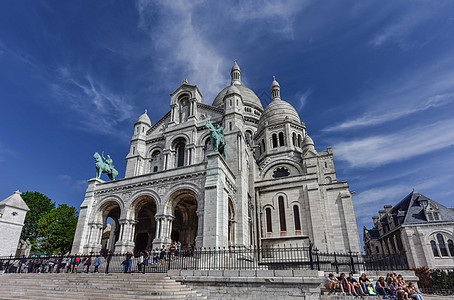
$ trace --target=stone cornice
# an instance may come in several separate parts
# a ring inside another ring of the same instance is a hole
[[[206,171],[200,171],[194,172],[184,174],[177,176],[171,176],[159,178],[152,180],[145,180],[140,182],[121,185],[102,189],[102,187],[94,192],[95,195],[99,195],[109,193],[134,189],[138,187],[152,186],[160,184],[165,183],[177,182],[202,177],[206,175]],[[150,174],[142,175],[143,176],[147,176]]]
[[[205,108],[205,109],[209,110],[222,114],[224,113],[224,109],[216,107],[202,103],[198,102],[197,105],[197,107]]]

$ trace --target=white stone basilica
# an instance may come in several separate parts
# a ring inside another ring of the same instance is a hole
[[[146,112],[140,116],[134,126],[124,179],[107,182],[95,178],[90,180],[81,209],[72,251],[79,254],[100,251],[104,247],[117,253],[155,248],[179,240],[186,249],[194,242],[196,247],[253,247],[306,245],[311,242],[322,251],[338,252],[361,251],[357,226],[350,192],[346,181],[337,181],[331,147],[322,152],[317,152],[304,124],[291,104],[281,99],[279,83],[274,79],[271,85],[272,101],[265,109],[254,92],[241,83],[241,71],[236,61],[231,71],[231,83],[218,94],[211,105],[202,103],[202,94],[196,85],[191,85],[185,80],[170,96],[170,111],[153,125]],[[227,149],[226,158],[211,150],[210,135],[205,125],[207,120],[223,126]],[[105,229],[108,222],[113,224],[106,241]]]

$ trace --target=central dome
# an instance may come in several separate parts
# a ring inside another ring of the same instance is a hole
[[[260,100],[252,90],[247,87],[243,85],[236,85],[235,83],[234,87],[236,87],[239,91],[245,105],[257,108],[261,111],[263,111],[263,107]],[[224,97],[225,97],[228,90],[231,86],[227,86],[216,96],[212,104],[212,106],[219,107],[223,107],[224,105]]]
[[[298,114],[292,105],[285,101],[278,99],[274,99],[265,109],[262,114],[259,120],[258,127],[258,131],[259,133],[266,123],[270,124],[281,122],[286,120],[295,122],[296,123],[301,124],[301,120]]]

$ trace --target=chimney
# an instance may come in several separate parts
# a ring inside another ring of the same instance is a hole
[[[385,216],[386,211],[384,210],[379,210],[379,213],[380,219],[383,218],[384,214]]]
[[[377,216],[373,216],[372,218],[374,225],[374,226],[378,223],[379,219],[379,217]]]
[[[392,205],[384,205],[384,207],[385,213],[391,212],[389,211],[392,209]]]

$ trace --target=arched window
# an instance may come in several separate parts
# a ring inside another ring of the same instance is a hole
[[[433,241],[430,242],[434,257],[439,257],[439,254],[438,249],[436,245],[435,241],[431,240]]]
[[[448,241],[448,245],[449,251],[451,256],[454,257],[454,245],[453,240],[448,240],[447,243]]]
[[[262,150],[263,154],[266,150],[265,143],[263,139],[262,141],[263,151]]]
[[[284,146],[284,136],[283,132],[279,132],[279,146]]]
[[[296,141],[297,143],[296,139],[296,135],[294,132],[292,135],[292,140],[293,146],[296,146]]]
[[[297,205],[294,205],[293,208],[294,219],[295,227],[295,231],[300,232],[301,230],[301,225],[300,220],[299,209]]]
[[[185,156],[185,144],[183,143],[179,143],[176,148],[177,150],[177,167],[179,167],[184,166]]]
[[[298,147],[301,147],[302,142],[302,138],[300,134],[298,134]]]
[[[266,224],[267,232],[272,232],[272,222],[271,211],[271,207],[270,209],[269,207],[265,209],[266,217]]]
[[[440,251],[441,255],[444,256],[448,256],[448,252],[444,240],[443,236],[441,234],[437,234],[437,238],[438,244]]]
[[[286,231],[286,226],[285,211],[284,200],[283,196],[279,196],[278,199],[279,214],[280,224],[280,231],[282,232]]]
[[[380,253],[379,248],[380,247],[376,246],[376,253]]]
[[[277,136],[278,135],[274,134],[272,136],[272,142],[273,148],[277,148]]]
[[[155,150],[151,155],[151,168],[152,172],[157,172],[161,166],[161,153],[159,150]]]

